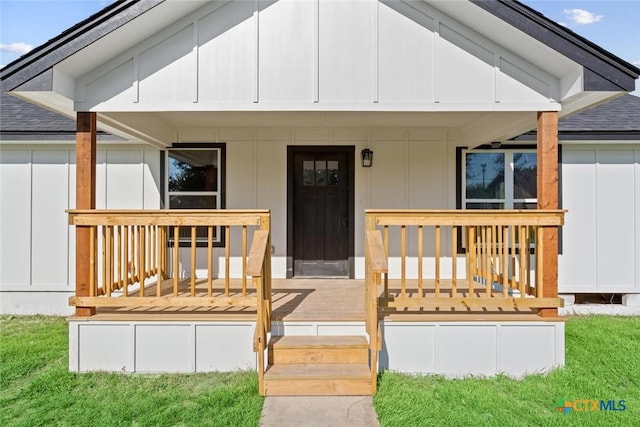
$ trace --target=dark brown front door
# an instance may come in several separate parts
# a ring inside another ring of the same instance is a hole
[[[293,276],[315,277],[320,276],[351,277],[351,261],[353,257],[353,211],[352,182],[353,147],[290,147],[289,154],[289,197],[289,232],[294,235],[289,237],[289,252],[292,257]]]

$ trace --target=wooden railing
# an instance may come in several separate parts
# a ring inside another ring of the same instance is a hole
[[[271,267],[270,214],[269,210],[141,210],[137,211],[95,210],[69,210],[69,223],[79,229],[88,229],[89,251],[86,261],[89,265],[89,285],[76,287],[87,291],[69,298],[69,305],[85,308],[110,307],[247,307],[256,310],[256,326],[253,345],[258,357],[258,368],[261,392],[263,392],[264,354],[271,325]],[[185,252],[190,273],[187,277],[181,277],[181,252]],[[234,275],[231,266],[233,258],[242,270]],[[247,277],[252,277],[252,287],[248,286]],[[220,260],[220,269],[216,268],[215,259]],[[252,235],[251,248],[247,250]]]
[[[381,346],[380,337],[379,314],[386,311],[439,312],[472,313],[476,311],[501,313],[505,311],[525,311],[530,314],[562,306],[562,300],[557,297],[557,280],[545,284],[543,268],[551,262],[557,269],[557,260],[544,260],[544,230],[555,229],[564,223],[564,210],[452,210],[448,211],[410,210],[367,210],[365,214],[365,257],[366,325],[371,347],[373,382],[376,374],[374,361]],[[399,272],[390,277],[390,270]],[[464,268],[458,265],[464,261]]]
[[[89,228],[90,241],[88,258],[89,270],[88,292],[84,295],[76,295],[70,298],[70,304],[77,307],[132,306],[253,306],[257,304],[255,294],[249,295],[246,275],[248,236],[251,230],[270,230],[270,212],[263,210],[141,210],[137,211],[97,210],[69,211],[69,222],[77,228]],[[242,273],[236,275],[239,289],[232,289],[232,273],[230,267],[232,256],[232,247],[240,260]],[[188,254],[189,278],[181,278],[181,254],[185,250]],[[214,254],[221,260],[221,271],[217,271]],[[198,265],[198,258],[205,260],[207,267]],[[200,278],[196,277],[196,270],[205,271]],[[206,252],[206,256],[198,256],[197,251]]]

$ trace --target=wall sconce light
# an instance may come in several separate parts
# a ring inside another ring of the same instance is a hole
[[[362,167],[372,167],[373,159],[373,151],[368,148],[366,148],[361,151],[361,161]]]

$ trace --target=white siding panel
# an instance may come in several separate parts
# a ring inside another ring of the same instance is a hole
[[[314,95],[314,81],[317,58],[314,54],[313,44],[317,37],[312,33],[315,23],[314,12],[307,2],[302,2],[295,0],[281,0],[277,1],[261,1],[259,36],[260,61],[259,76],[260,102],[312,102]]]
[[[321,1],[319,5],[319,20],[320,24],[319,47],[319,102],[371,102],[373,77],[372,69],[373,59],[373,24],[374,2],[357,1],[351,2],[335,1]]]
[[[127,151],[119,151],[111,150],[106,152],[107,159],[106,166],[107,181],[106,196],[108,209],[143,209],[143,204],[142,196],[144,187],[143,180],[142,151],[137,150]]]
[[[140,102],[158,103],[173,102],[184,102],[195,101],[193,87],[195,83],[193,44],[193,29],[190,25],[139,55],[139,96]]]
[[[31,174],[31,151],[15,151],[3,149],[0,159],[0,192],[2,199],[0,206],[0,283],[25,285],[30,282],[30,250]]]
[[[96,79],[90,82],[84,87],[80,86],[78,89],[80,94],[86,91],[86,101],[94,105],[107,102],[118,104],[119,103],[128,104],[134,101],[133,81],[134,75],[133,60],[129,60],[123,64],[119,65],[112,70],[102,75]]]
[[[228,324],[223,323],[202,325],[196,325],[195,338],[196,365],[195,370],[199,372],[247,370],[253,370],[256,366],[256,357],[253,351],[253,333],[255,329],[255,324],[238,323]]]
[[[107,153],[103,150],[97,150],[96,157],[96,209],[106,209],[107,205],[107,188],[108,184],[107,179],[107,167],[106,163],[107,159]]]
[[[287,193],[286,182],[287,178],[286,153],[286,143],[264,142],[256,144],[257,172],[256,186],[257,198],[257,207],[271,209],[272,244],[275,248],[274,256],[282,256],[286,255]],[[284,272],[282,271],[280,276],[284,278]]]
[[[436,330],[436,364],[438,371],[447,376],[460,377],[471,374],[490,375],[495,374],[496,370],[497,346],[497,335],[496,326],[488,324],[466,325],[459,324],[447,325],[440,324]]]
[[[567,148],[562,151],[562,190],[563,208],[568,210],[562,231],[563,239],[563,252],[559,259],[559,291],[575,287],[579,287],[585,291],[595,290],[596,284],[596,179],[595,150],[572,150]]]
[[[254,101],[255,95],[254,90],[256,82],[256,25],[253,20],[254,6],[254,1],[244,1],[229,3],[200,20],[198,25],[199,37],[199,61],[198,84],[199,98],[213,103],[226,102],[241,102],[250,103]]]
[[[164,183],[160,182],[160,152],[157,150],[143,150],[143,209],[157,209],[161,208],[161,203],[160,199],[161,189]]]
[[[135,356],[136,364],[135,371],[140,372],[195,372],[195,333],[193,325],[183,324],[155,324],[143,325],[137,324],[135,328]]]
[[[401,2],[395,2],[387,5],[380,2],[379,31],[379,92],[380,102],[403,102],[432,101],[434,95],[433,90],[434,34],[432,30],[434,23],[433,18],[423,14]]]
[[[451,28],[440,24],[440,37],[437,41],[436,48],[436,100],[442,102],[463,102],[486,103],[495,101],[494,62],[494,56],[492,52]]]
[[[68,209],[68,171],[69,155],[68,151],[55,151],[35,150],[33,154],[32,191],[32,234],[31,238],[32,264],[32,285],[49,285],[53,287],[66,287],[68,283],[67,273],[68,267],[68,222],[65,210]]]
[[[499,69],[496,80],[496,99],[500,102],[514,102],[521,103],[525,101],[538,101],[542,102],[549,99],[551,95],[550,85],[536,77],[533,73],[522,68],[503,58],[500,58]]]
[[[636,219],[634,213],[634,150],[602,150],[598,152],[597,209],[596,215],[598,220],[597,239],[597,280],[599,286],[618,287],[629,287],[634,286],[635,264],[639,261],[635,254],[634,229]]]

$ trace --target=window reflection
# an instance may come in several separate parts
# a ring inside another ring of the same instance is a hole
[[[466,199],[504,199],[504,153],[467,153],[465,158],[466,164]]]

